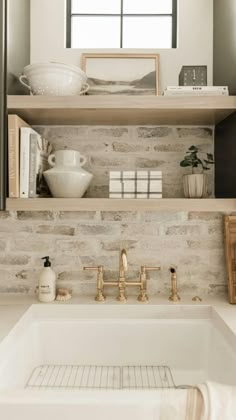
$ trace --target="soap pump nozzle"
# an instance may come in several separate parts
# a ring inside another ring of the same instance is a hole
[[[42,260],[45,260],[44,265],[44,267],[51,267],[50,257],[48,256],[44,257],[43,256]]]

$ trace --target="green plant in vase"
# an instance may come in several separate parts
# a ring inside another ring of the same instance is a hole
[[[187,151],[183,159],[180,163],[181,167],[192,167],[192,173],[188,175],[184,175],[183,182],[184,189],[184,193],[185,197],[190,198],[206,198],[208,195],[208,180],[207,176],[205,172],[206,171],[210,170],[210,165],[215,164],[213,154],[207,152],[205,158],[199,158],[200,149],[196,146],[192,145]],[[198,168],[200,168],[200,173],[198,172]]]

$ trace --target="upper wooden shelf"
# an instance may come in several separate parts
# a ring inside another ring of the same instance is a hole
[[[149,124],[162,125],[215,125],[236,111],[236,96],[182,97],[146,96],[103,95],[99,96],[72,96],[68,97],[26,96],[8,96],[8,112],[11,114],[17,114],[31,125],[112,125],[145,125]]]
[[[30,199],[7,199],[7,210],[18,211],[172,211],[179,212],[177,211],[215,212],[231,212],[236,211],[236,199],[187,199],[183,198],[171,199],[123,199],[95,198],[67,199],[53,198],[34,198]]]

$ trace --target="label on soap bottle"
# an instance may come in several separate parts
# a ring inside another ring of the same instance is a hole
[[[39,294],[51,294],[51,289],[49,285],[41,285],[39,288]]]

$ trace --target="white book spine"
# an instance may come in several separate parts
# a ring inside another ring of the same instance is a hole
[[[31,133],[30,138],[30,142],[29,161],[29,197],[32,198],[36,197],[36,184],[37,164],[37,135]]]
[[[30,136],[29,129],[25,127],[21,128],[20,139],[20,198],[28,198],[29,196],[29,162],[30,140]]]
[[[170,91],[181,91],[185,92],[192,91],[202,91],[200,92],[209,91],[228,91],[228,87],[226,86],[167,86],[165,89],[165,90]]]
[[[164,91],[164,96],[228,96],[228,92],[226,91],[206,91],[202,92],[198,91]]]

